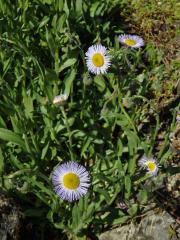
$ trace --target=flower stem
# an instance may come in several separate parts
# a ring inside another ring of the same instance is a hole
[[[72,140],[72,136],[68,120],[66,113],[64,109],[64,106],[61,106],[61,111],[63,116],[65,120],[65,124],[67,129],[69,142],[69,148],[68,146],[69,150],[71,156],[71,160],[74,160],[73,147]]]

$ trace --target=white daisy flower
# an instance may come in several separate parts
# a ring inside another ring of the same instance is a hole
[[[94,74],[102,74],[106,73],[108,68],[109,68],[110,64],[110,58],[107,54],[106,56],[106,47],[103,46],[99,44],[98,45],[94,45],[88,48],[88,50],[85,54],[86,63],[88,68],[88,71]]]
[[[63,104],[68,98],[67,94],[61,94],[56,96],[55,96],[53,100],[53,104]]]
[[[54,188],[55,191],[58,196],[63,199],[71,202],[79,199],[84,195],[87,193],[88,188],[90,184],[89,182],[90,180],[89,174],[85,167],[75,162],[71,161],[70,161],[56,167],[53,173],[52,177],[52,181]]]
[[[139,48],[143,46],[144,44],[144,40],[140,37],[136,35],[134,35],[122,34],[118,36],[118,39],[120,43],[129,47],[135,48]]]
[[[150,158],[149,158],[144,155],[145,156],[142,156],[138,163],[140,167],[141,167],[147,170],[148,174],[152,175],[150,176],[155,176],[157,173],[160,166],[157,162],[157,159],[152,157]]]

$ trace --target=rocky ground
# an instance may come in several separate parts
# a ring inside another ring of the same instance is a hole
[[[99,239],[102,240],[120,240],[118,239],[125,240],[175,240],[180,239],[180,227],[178,223],[176,221],[171,215],[164,211],[162,213],[158,213],[154,211],[149,211],[147,215],[143,218],[139,224],[134,224],[132,221],[130,224],[122,226],[119,227],[110,231],[108,231],[102,234]]]
[[[180,192],[179,190],[180,174],[176,174],[171,176],[166,179],[165,188],[157,191],[156,202],[152,202],[144,212],[139,218],[140,220],[136,221],[135,222],[133,218],[129,223],[122,226],[116,226],[116,228],[107,231],[101,234],[99,238],[101,240],[168,240],[175,240],[180,239],[180,229],[179,206],[178,207],[179,202]],[[29,239],[37,239],[32,236],[37,236],[35,232],[38,231],[37,225],[33,224],[31,219],[25,218],[22,213],[19,204],[8,194],[0,191],[0,240],[23,240],[24,238]],[[59,240],[62,238],[58,236],[58,233],[53,232],[51,233],[52,230],[48,230],[49,236],[52,236],[51,240]]]

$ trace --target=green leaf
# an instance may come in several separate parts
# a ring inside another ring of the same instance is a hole
[[[111,199],[107,190],[102,189],[98,188],[97,187],[95,191],[104,196],[105,198],[106,203],[107,201],[107,205],[109,203]]]
[[[71,228],[73,228],[73,232],[77,234],[78,233],[82,226],[81,217],[79,209],[78,204],[76,203],[73,208],[72,211],[72,224]]]
[[[82,8],[82,0],[76,0],[76,13],[78,16],[82,16],[83,13]]]
[[[59,69],[59,72],[63,71],[64,69],[70,67],[76,63],[77,59],[75,58],[70,58],[66,60],[61,64],[61,65]]]
[[[130,176],[126,175],[128,176],[125,176],[125,198],[128,199],[129,199],[131,192],[131,180]]]
[[[136,160],[137,156],[135,155],[134,157],[130,158],[128,165],[128,172],[130,175],[131,176],[135,173],[136,165]]]
[[[65,29],[65,25],[67,17],[68,16],[64,13],[65,14],[62,14],[60,18],[56,17],[57,22],[55,23],[54,24],[54,28],[57,30],[55,31],[62,32],[64,33]]]
[[[0,147],[0,176],[1,176],[4,170],[4,158],[2,153],[2,149]]]
[[[46,29],[46,38],[48,45],[49,48],[52,56],[54,59],[55,55],[55,54],[57,46],[55,43],[54,39],[51,33]]]
[[[101,139],[97,139],[99,138],[93,140],[93,142],[97,144],[103,144],[105,142]]]
[[[25,113],[26,117],[32,119],[34,107],[33,106],[33,100],[31,96],[28,96],[24,88],[23,90],[23,94],[22,92],[23,97],[23,101],[25,109]]]
[[[73,81],[75,78],[76,74],[76,70],[74,69],[72,69],[70,73],[67,75],[66,76],[64,80],[65,87],[64,94],[67,94],[65,95],[69,96],[73,82]]]
[[[46,68],[45,75],[46,80],[47,78],[47,82],[49,82],[51,84],[55,82],[59,81],[59,79],[55,71],[53,70],[48,70],[50,69],[47,70]]]
[[[138,208],[138,204],[133,204],[128,210],[128,212],[131,216],[132,217],[136,215]]]
[[[122,156],[123,150],[123,145],[121,140],[119,139],[118,138],[117,145],[117,154],[120,158]]]
[[[49,140],[48,142],[45,146],[42,151],[41,157],[42,161],[45,157],[45,155],[46,155],[49,148]]]
[[[138,142],[139,144],[139,139],[135,132],[131,131],[127,131],[127,130],[125,131],[128,139],[128,144],[129,152],[130,156],[132,156],[137,152]]]
[[[69,16],[69,14],[70,10],[69,12],[68,1],[66,0],[64,0],[64,8],[63,8],[67,16]]]
[[[16,114],[12,115],[11,114],[10,118],[13,129],[14,132],[18,134],[21,134],[23,132],[23,128],[21,124],[21,120],[20,122]]]
[[[146,203],[148,199],[148,191],[145,189],[143,189],[139,191],[138,198],[139,202],[142,204]]]
[[[97,1],[91,5],[90,12],[90,16],[93,18],[95,15],[98,5],[100,4],[99,1]]]
[[[15,133],[10,130],[4,129],[5,128],[0,128],[0,139],[1,139],[8,142],[12,142],[18,145],[23,148],[23,150],[27,151],[25,144],[26,143],[22,140],[21,136]]]
[[[44,17],[40,23],[38,27],[38,30],[47,24],[50,18],[49,16],[44,16]]]
[[[86,221],[93,216],[95,207],[95,205],[93,201],[92,203],[88,205],[87,209],[87,211],[85,207],[84,211],[85,209],[85,213]]]
[[[92,137],[86,137],[86,138],[83,143],[81,151],[81,155],[82,157],[88,148],[93,139]]]
[[[126,222],[127,222],[127,221],[129,218],[129,216],[123,216],[121,217],[120,217],[116,219],[113,220],[112,225],[122,224]]]
[[[60,12],[62,12],[64,5],[64,1],[54,1],[54,3],[57,11],[58,10]]]
[[[45,186],[44,182],[37,181],[35,178],[36,177],[32,178],[28,181],[31,181],[32,185],[35,189],[38,189],[39,194],[41,194],[43,196],[45,192],[47,198],[47,195],[52,198],[54,194],[48,186]]]
[[[7,127],[5,122],[1,116],[0,117],[0,127],[5,128]]]
[[[94,77],[94,82],[100,92],[103,92],[105,90],[106,86],[106,85],[105,81],[103,77],[99,75],[98,75]]]

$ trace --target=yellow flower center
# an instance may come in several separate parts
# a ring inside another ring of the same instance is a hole
[[[95,53],[92,58],[92,60],[93,64],[97,67],[100,67],[104,65],[104,59],[103,55],[99,53]]]
[[[136,41],[132,39],[127,39],[124,41],[126,45],[127,44],[129,46],[134,46],[136,43]]]
[[[156,163],[154,162],[151,162],[147,163],[148,170],[152,172],[154,171],[156,167]]]
[[[80,183],[80,180],[78,175],[74,173],[70,172],[70,173],[65,174],[63,178],[63,183],[65,187],[71,190],[77,189]]]

